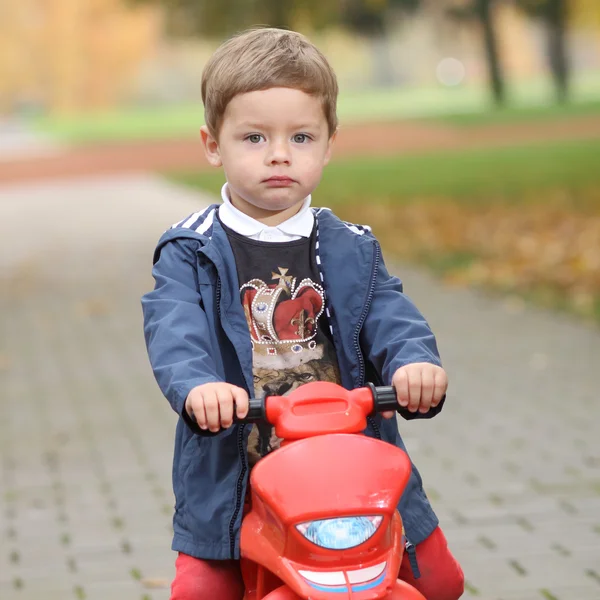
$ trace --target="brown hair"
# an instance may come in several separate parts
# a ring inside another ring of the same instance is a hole
[[[214,136],[218,134],[227,105],[238,94],[278,87],[297,89],[321,98],[330,136],[337,130],[336,109],[338,86],[335,74],[324,55],[303,35],[296,32],[273,28],[256,28],[241,33],[229,39],[218,48],[206,64],[202,78],[202,99],[204,104],[206,125]]]

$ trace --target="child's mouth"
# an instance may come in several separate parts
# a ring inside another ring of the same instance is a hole
[[[270,187],[287,187],[291,186],[295,182],[292,178],[285,176],[273,176],[263,181]]]

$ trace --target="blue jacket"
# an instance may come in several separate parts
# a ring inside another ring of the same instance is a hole
[[[247,458],[247,437],[251,427],[235,425],[214,435],[202,435],[185,413],[184,404],[190,389],[208,382],[225,381],[251,391],[253,387],[252,354],[250,335],[239,297],[239,286],[234,257],[225,232],[216,217],[217,204],[176,224],[162,236],[155,251],[153,273],[156,287],[142,298],[146,344],[154,374],[162,391],[180,417],[177,425],[172,477],[176,503],[175,508],[173,549],[198,558],[213,559],[239,558],[239,534],[248,475]],[[336,350],[344,387],[351,389],[364,385],[365,381],[389,385],[395,370],[407,364],[419,361],[440,365],[435,339],[426,321],[402,291],[402,283],[386,271],[378,242],[368,229],[343,222],[327,209],[313,209],[319,232],[319,254]],[[415,545],[426,538],[439,523],[423,491],[421,477],[413,464],[412,476],[399,504],[408,539]],[[395,421],[371,417],[365,434],[379,438],[405,449]],[[404,414],[409,418],[435,415],[441,407],[424,415]]]

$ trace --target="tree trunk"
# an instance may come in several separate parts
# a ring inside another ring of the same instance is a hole
[[[289,4],[283,0],[267,0],[265,8],[266,8],[268,21],[265,23],[272,27],[287,29],[291,27],[290,19],[291,17],[291,12]]]
[[[369,42],[372,52],[373,61],[372,62],[372,82],[376,87],[389,88],[393,86],[395,82],[395,73],[389,38],[384,32],[369,35]]]
[[[556,88],[557,100],[560,103],[566,103],[569,95],[569,63],[567,55],[567,4],[565,0],[547,0],[547,13],[546,17],[548,30],[548,53],[550,65]]]
[[[485,50],[488,64],[489,76],[490,83],[494,101],[497,106],[502,106],[505,102],[505,85],[500,60],[496,35],[491,7],[493,0],[476,0],[475,4],[477,16],[480,21],[483,30]]]

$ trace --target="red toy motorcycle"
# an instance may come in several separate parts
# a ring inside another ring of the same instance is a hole
[[[392,387],[376,388],[372,386],[349,391],[335,384],[322,382],[304,385],[287,396],[251,400],[249,414],[242,422],[266,421],[274,426],[277,436],[284,440],[280,449],[261,460],[251,472],[251,509],[243,521],[241,531],[241,563],[246,589],[245,600],[376,600],[426,600],[413,587],[397,579],[405,543],[401,519],[396,507],[411,474],[411,464],[406,454],[396,446],[359,434],[367,427],[367,415],[397,409],[396,393]]]

